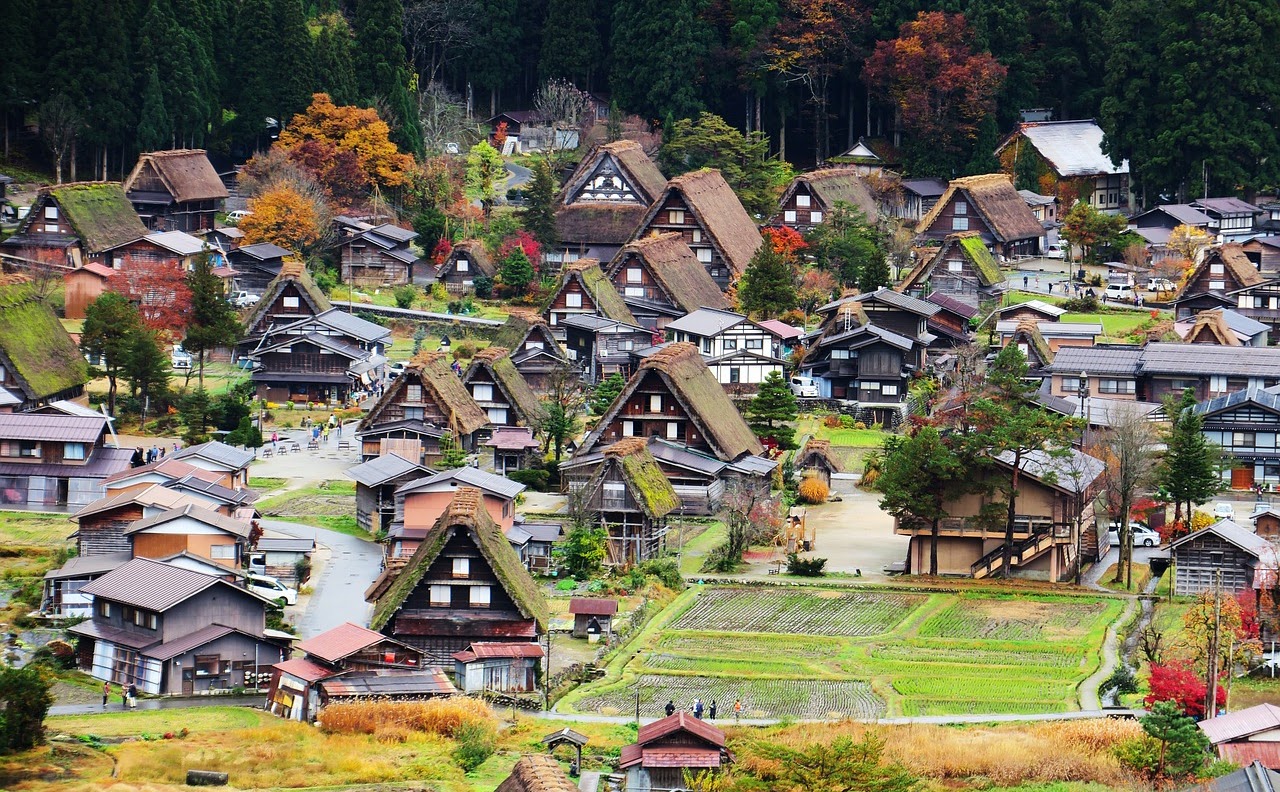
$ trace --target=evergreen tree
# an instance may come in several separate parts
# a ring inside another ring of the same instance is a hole
[[[945,505],[953,496],[963,491],[972,478],[964,460],[934,426],[925,425],[905,436],[892,436],[886,441],[879,475],[875,480],[875,488],[882,494],[881,507],[890,514],[903,520],[929,523],[931,529],[929,575],[938,576],[938,545],[940,521],[949,515]]]
[[[999,131],[996,120],[995,115],[987,115],[979,124],[977,134],[973,142],[971,155],[964,171],[964,175],[977,175],[1001,172],[1000,163],[994,153],[1000,142]]]
[[[544,249],[554,248],[559,239],[556,223],[556,185],[549,161],[545,157],[533,167],[533,178],[529,188],[526,192],[526,207],[522,214],[522,224]]]
[[[207,430],[213,408],[212,403],[207,392],[203,388],[199,388],[183,397],[178,401],[178,415],[184,426],[183,440],[188,446],[198,444],[208,440]]]
[[[490,115],[497,113],[497,99],[499,91],[517,75],[518,62],[517,58],[521,40],[520,15],[521,11],[518,0],[479,0],[474,25],[473,48],[469,57],[468,72],[476,85],[490,92]],[[572,30],[577,31],[583,26],[581,19]]]
[[[183,345],[185,350],[198,356],[199,376],[199,387],[204,388],[203,378],[206,353],[218,347],[231,345],[237,340],[240,330],[240,325],[234,309],[225,297],[223,281],[213,273],[211,257],[206,252],[196,258],[187,277],[187,284],[191,294],[191,305],[186,335]]]
[[[255,147],[261,142],[266,130],[267,119],[271,118],[282,124],[287,121],[278,100],[278,87],[275,61],[281,41],[275,29],[273,0],[245,0],[240,4],[234,28],[233,67],[229,86],[237,116],[235,120],[237,137],[254,142]]]
[[[118,379],[125,375],[133,337],[142,327],[141,319],[135,306],[124,296],[118,292],[106,291],[87,306],[79,344],[82,352],[93,361],[101,361],[101,371],[108,381],[108,413],[115,416],[117,388]]]
[[[152,66],[149,70],[145,89],[143,93],[143,101],[141,115],[137,131],[136,142],[141,151],[152,151],[164,148],[173,136],[172,123],[165,109],[162,89],[156,67]]]
[[[130,383],[131,396],[139,399],[145,411],[150,398],[150,409],[153,414],[160,409],[161,403],[167,394],[170,366],[169,356],[164,352],[154,332],[144,328],[130,334],[127,352],[122,374]]]
[[[313,81],[317,91],[329,94],[335,104],[339,106],[354,105],[359,98],[355,73],[352,36],[350,28],[341,15],[334,14],[327,17],[315,41],[313,63],[315,76]]]
[[[606,128],[606,142],[614,142],[622,139],[623,134],[622,123],[622,112],[616,101],[610,101],[609,112]]]
[[[43,742],[45,730],[44,720],[55,699],[52,689],[57,677],[40,663],[31,663],[23,667],[0,667],[0,711],[4,711],[4,717],[0,719],[0,749],[8,752],[28,750]]]
[[[421,132],[415,102],[408,89],[409,77],[406,67],[407,58],[402,39],[404,25],[402,0],[356,0],[354,29],[356,38],[355,61],[357,86],[364,101],[368,102],[377,97],[382,97],[395,115],[392,138],[400,147],[416,155],[422,152]]]
[[[501,265],[500,278],[510,294],[518,296],[525,293],[535,274],[533,267],[522,248],[516,246],[508,255]]]
[[[796,400],[781,373],[772,370],[762,382],[756,395],[747,405],[745,411],[748,425],[756,435],[764,438],[773,437],[782,448],[793,448],[795,429],[788,424],[796,420],[798,413]]]
[[[743,312],[767,318],[773,318],[796,306],[796,294],[792,269],[786,259],[767,239],[754,254],[739,283],[738,294],[739,307]]]
[[[774,211],[781,187],[791,179],[792,171],[784,161],[770,155],[768,139],[761,133],[744,134],[730,125],[721,117],[710,113],[702,113],[695,119],[681,119],[663,129],[663,144],[659,152],[659,166],[671,177],[702,168],[717,168],[750,213],[766,217]]]
[[[12,120],[29,104],[33,104],[39,99],[42,82],[39,75],[41,62],[39,51],[40,33],[40,10],[48,11],[48,6],[42,2],[37,6],[36,0],[9,0],[6,13],[5,44],[0,50],[0,71],[5,77],[0,83],[0,121],[3,125],[3,149],[0,153],[6,161],[10,155]]]
[[[615,371],[607,378],[596,385],[590,401],[591,412],[595,415],[603,415],[625,386],[625,381],[619,372]]]
[[[600,10],[596,0],[549,0],[545,22],[539,69],[540,80],[557,79],[566,80],[585,90],[590,88],[592,76],[601,60],[601,44],[598,29],[592,24]]]
[[[309,105],[313,91],[313,72],[312,57],[314,46],[308,28],[302,0],[274,0],[273,15],[275,29],[280,41],[272,76],[277,81],[276,98],[278,117],[282,124],[287,124],[294,114],[301,112]]]
[[[149,84],[151,68],[155,70],[161,88],[164,109],[171,123],[173,137],[165,142],[165,146],[201,143],[217,103],[215,78],[211,59],[193,32],[179,23],[173,3],[162,0],[151,0],[139,26],[138,61]]]
[[[806,238],[811,252],[820,266],[828,271],[844,285],[853,286],[863,282],[862,274],[865,269],[872,269],[885,262],[883,235],[873,224],[869,223],[862,212],[846,202],[836,202],[825,221],[810,232]],[[887,282],[887,275],[881,280],[876,272],[872,277],[865,280]]]
[[[1163,701],[1154,703],[1149,714],[1140,720],[1143,731],[1159,745],[1154,765],[1144,768],[1153,779],[1179,779],[1190,775],[1204,765],[1209,745],[1208,739],[1192,718],[1183,713],[1174,701]]]
[[[865,293],[874,291],[879,288],[889,285],[891,280],[889,264],[884,256],[869,258],[858,273],[857,283],[859,290]]]
[[[1223,483],[1217,469],[1221,458],[1221,450],[1206,439],[1203,433],[1203,417],[1192,410],[1197,403],[1192,390],[1186,389],[1179,400],[1170,396],[1165,399],[1165,411],[1171,421],[1164,438],[1166,450],[1156,472],[1158,485],[1163,495],[1175,504],[1175,523],[1186,517],[1188,522],[1194,507],[1207,501],[1220,491]]]
[[[693,117],[704,106],[697,87],[702,81],[709,49],[709,32],[700,13],[702,3],[697,0],[618,0],[613,7],[613,25],[610,47],[614,57],[609,83],[612,95],[624,108],[651,119]]]
[[[467,454],[456,441],[452,433],[446,432],[440,439],[439,444],[441,455],[441,465],[443,469],[456,469],[466,465]]]

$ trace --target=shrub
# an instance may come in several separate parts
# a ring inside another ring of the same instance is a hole
[[[798,490],[798,498],[801,502],[809,504],[818,504],[825,503],[829,495],[829,489],[827,484],[819,478],[815,477],[806,477],[800,484]]]
[[[555,585],[555,589],[562,592],[571,591],[577,588],[577,583],[575,580],[566,578],[558,581]]]
[[[865,429],[865,425],[859,426],[860,422],[856,421],[853,416],[845,414],[840,414],[839,419],[840,427],[846,429]]]
[[[448,301],[449,298],[449,294],[444,284],[439,282],[431,283],[430,291],[430,295],[433,301],[441,302]]]
[[[791,309],[780,316],[780,321],[795,326],[804,327],[807,319],[806,315],[801,311],[797,309]]]
[[[338,285],[339,279],[334,270],[327,268],[323,268],[316,271],[314,279],[315,283],[324,293],[329,294]]]
[[[0,668],[0,726],[0,750],[23,750],[30,749],[43,740],[44,732],[43,720],[54,700],[51,690],[55,679],[43,665],[34,664],[21,668]]]
[[[646,562],[639,567],[645,575],[655,577],[664,587],[677,591],[684,589],[684,581],[674,558],[663,558]]]
[[[473,282],[476,297],[482,299],[488,299],[492,297],[494,288],[494,282],[492,278],[483,275],[475,278]]]
[[[820,577],[825,574],[824,569],[827,558],[801,558],[795,553],[789,553],[787,557],[787,568],[788,574],[810,577]]]
[[[1096,297],[1091,297],[1086,295],[1078,298],[1073,298],[1062,303],[1061,307],[1069,312],[1078,313],[1094,313],[1098,311],[1099,305]]]
[[[496,732],[491,723],[483,722],[469,722],[461,725],[455,733],[458,744],[453,753],[453,758],[465,772],[472,772],[493,754],[497,746]]]
[[[840,428],[842,416],[838,414],[828,414],[823,419],[823,425],[827,428]]]
[[[425,701],[373,701],[331,704],[321,711],[319,719],[325,732],[344,734],[376,734],[381,729],[395,726],[447,737],[455,737],[464,725],[475,723],[485,725],[491,722],[493,715],[489,707],[479,700],[459,696]]]
[[[548,471],[540,469],[526,469],[507,473],[507,478],[539,491],[543,491],[547,486],[549,478]]]
[[[406,284],[395,288],[393,294],[397,307],[403,309],[408,309],[412,307],[419,294],[417,287]]]
[[[475,356],[477,349],[475,344],[470,341],[461,341],[452,345],[452,355],[455,360],[465,359],[469,359]]]
[[[1135,693],[1138,689],[1137,681],[1132,669],[1127,663],[1121,661],[1102,686],[1102,690],[1113,690],[1116,696]]]

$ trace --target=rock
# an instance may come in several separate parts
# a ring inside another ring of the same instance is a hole
[[[228,782],[228,773],[200,770],[187,770],[186,783],[189,786],[225,786]]]

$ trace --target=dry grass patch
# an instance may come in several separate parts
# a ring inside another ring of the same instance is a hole
[[[319,717],[323,730],[331,734],[355,734],[376,735],[387,733],[399,735],[408,732],[420,732],[452,738],[464,725],[493,723],[494,715],[491,709],[481,701],[463,697],[421,701],[377,701],[334,704],[323,709]]]

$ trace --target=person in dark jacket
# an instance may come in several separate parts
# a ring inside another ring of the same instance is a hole
[[[673,700],[669,700],[665,707],[665,713],[668,717],[674,714],[675,710],[675,706]]]

